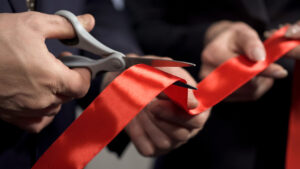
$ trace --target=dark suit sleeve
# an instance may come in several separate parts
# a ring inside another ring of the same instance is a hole
[[[204,35],[205,31],[209,25],[204,22],[197,24],[189,25],[186,19],[186,15],[188,14],[188,11],[184,11],[184,8],[175,3],[173,5],[171,0],[168,4],[167,0],[126,0],[126,6],[132,19],[132,23],[138,39],[140,43],[142,48],[146,54],[153,54],[172,57],[176,59],[195,62],[199,64],[200,55],[203,47],[203,43]]]
[[[87,12],[95,16],[96,20],[96,24],[94,30],[93,28],[92,34],[103,43],[108,46],[125,54],[130,53],[134,53],[141,54],[141,52],[129,24],[127,15],[124,10],[116,10],[110,0],[88,0],[87,8]]]

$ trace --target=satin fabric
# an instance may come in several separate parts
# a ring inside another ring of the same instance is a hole
[[[191,115],[196,115],[213,106],[225,98],[281,57],[300,44],[300,40],[289,40],[283,37],[288,27],[284,27],[276,32],[274,35],[264,42],[267,53],[267,57],[265,61],[255,62],[250,61],[243,56],[238,56],[227,61],[215,70],[197,85],[198,90],[195,91],[195,95],[199,102],[199,106],[192,110],[187,110],[187,89],[172,85],[176,80],[185,81],[177,77],[160,71],[145,65],[137,65],[128,69],[115,79],[91,104],[75,122],[61,135],[36,163],[32,169],[81,169],[123,129],[147,104],[161,92],[165,92],[173,101],[182,107]],[[293,150],[292,152],[300,152],[300,148],[297,143],[300,139],[299,128],[300,120],[297,120],[292,127],[298,128],[291,131],[289,138],[295,140],[289,145],[288,150]],[[298,153],[296,155],[287,151],[288,162],[287,166],[295,166],[295,161],[290,159],[299,159]],[[298,94],[294,94],[294,99],[299,102],[299,89]],[[299,103],[298,108],[291,110],[299,111]],[[298,83],[295,87],[299,87]]]
[[[287,145],[286,164],[286,169],[299,169],[300,167],[300,161],[299,163],[300,157],[300,61],[297,61],[295,66],[293,87],[291,112],[290,113],[289,128]]]
[[[137,65],[127,70],[120,75],[87,107],[79,118],[75,121],[70,126],[51,146],[41,157],[33,167],[33,169],[81,169],[102,149],[124,128],[129,121],[135,117],[137,113],[141,111],[149,102],[165,89],[171,93],[170,97],[173,98],[177,95],[172,91],[179,91],[180,95],[182,95],[186,103],[187,89],[175,86],[168,87],[176,81],[181,80],[177,77],[167,74],[145,65]],[[178,101],[175,97],[176,103]]]

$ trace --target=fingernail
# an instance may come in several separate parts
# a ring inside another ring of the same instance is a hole
[[[266,59],[266,55],[265,51],[261,48],[258,47],[256,48],[252,51],[252,56],[251,59],[252,57],[254,61],[262,61]]]
[[[290,26],[290,27],[287,31],[285,35],[285,37],[292,38],[296,38],[300,37],[300,27],[297,23],[296,25]]]
[[[283,78],[287,76],[288,74],[287,70],[281,69],[282,70],[277,70],[272,73],[274,77],[279,78]]]
[[[93,26],[93,20],[92,16],[91,16],[87,14],[79,16],[79,20],[83,27],[88,30],[92,28],[91,27]]]
[[[89,23],[89,19],[86,17],[82,17],[84,18],[80,21],[82,21],[82,25],[85,27],[87,27]]]

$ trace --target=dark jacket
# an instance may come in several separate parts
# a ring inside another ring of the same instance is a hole
[[[0,120],[0,129],[1,133],[0,146],[0,168],[13,169],[29,169],[35,162],[52,143],[71,123],[74,119],[75,115],[75,106],[80,105],[84,108],[99,94],[100,78],[94,80],[88,94],[85,98],[67,103],[63,105],[61,110],[52,123],[39,134],[31,134],[17,128]],[[88,12],[94,15],[96,19],[96,25],[93,31],[94,36],[105,44],[115,49],[125,53],[134,52],[139,52],[136,43],[130,33],[128,24],[122,12],[115,11],[110,1],[111,0],[38,0],[36,3],[36,10],[42,12],[52,14],[59,10],[64,9],[69,10],[76,14],[76,15]],[[0,12],[12,13],[28,11],[24,0],[0,0]],[[63,45],[57,40],[46,40],[48,49],[57,56],[64,51],[70,51],[74,54],[82,54],[91,57],[97,58],[100,56],[95,56],[89,53],[83,52],[76,49],[69,48]]]
[[[259,100],[254,102],[238,103],[221,103],[213,109],[211,116],[203,131],[185,145],[162,157],[157,162],[156,168],[171,168],[175,169],[184,168],[223,169],[268,169],[275,168],[284,169],[286,140],[290,102],[291,88],[291,81],[293,66],[293,61],[286,59],[282,59],[278,62],[285,67],[290,73],[289,77],[281,80],[277,80],[271,90]],[[132,24],[142,48],[146,54],[153,54],[166,56],[170,56],[177,59],[194,62],[200,65],[199,59],[203,48],[203,40],[206,29],[213,23],[220,20],[244,21],[257,30],[261,37],[264,31],[277,27],[288,22],[292,23],[300,19],[300,1],[296,0],[211,0],[207,1],[191,0],[127,0],[127,6],[130,12],[132,19]],[[189,70],[197,79],[199,67]]]

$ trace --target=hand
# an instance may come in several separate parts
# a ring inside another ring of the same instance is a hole
[[[221,22],[213,25],[208,29],[206,37],[207,46],[205,48],[202,54],[202,64],[201,69],[199,73],[200,78],[204,78],[217,67],[222,63],[231,58],[242,54],[246,55],[250,60],[255,61],[260,61],[265,59],[266,55],[264,47],[256,31],[244,23],[238,22]],[[272,86],[274,82],[274,79],[278,79],[283,78],[287,76],[287,71],[281,66],[273,62],[264,72],[257,76],[226,99],[228,101],[252,101],[256,100],[266,93]]]
[[[83,69],[70,69],[61,62],[55,58],[55,56],[49,52],[44,42],[46,38],[52,38],[65,39],[74,37],[74,31],[71,25],[67,20],[60,16],[54,15],[49,15],[36,12],[25,12],[16,14],[0,14],[0,82],[0,118],[21,128],[33,132],[38,132],[48,125],[60,109],[61,104],[75,98],[81,97],[85,95],[90,85],[89,72]],[[94,25],[94,18],[90,15],[83,15],[78,17],[80,21],[86,29],[91,30]]]
[[[153,100],[129,123],[125,129],[127,133],[130,137],[133,143],[137,149],[142,155],[147,156],[154,156],[162,154],[167,152],[173,149],[178,147],[183,144],[198,133],[203,127],[205,123],[209,116],[210,110],[205,111],[198,115],[194,116],[189,115],[183,110],[167,98],[165,94],[161,93],[160,95]],[[196,82],[194,80],[186,71],[181,68],[161,68],[161,70],[165,71],[174,75],[176,75],[187,80],[189,84],[196,86]],[[189,90],[188,97],[188,107],[191,109],[197,107],[198,103],[191,90]],[[110,73],[106,75],[105,80],[111,81],[117,73]],[[109,84],[106,81],[105,84]]]
[[[293,39],[300,39],[300,21],[299,21],[294,24],[290,26],[286,33],[285,37]],[[300,60],[300,46],[297,47],[288,53],[286,56],[289,58]]]

